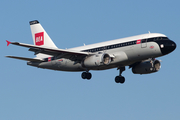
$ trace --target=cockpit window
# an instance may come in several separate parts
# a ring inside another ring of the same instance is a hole
[[[167,37],[162,37],[162,40],[169,40],[169,38]]]
[[[153,39],[155,40],[153,41],[162,40],[168,40],[168,38],[166,37],[157,37]]]
[[[170,40],[166,37],[156,37],[152,38],[148,38],[147,41],[150,42],[156,41],[159,40]]]
[[[162,40],[162,37],[159,37],[158,40]]]

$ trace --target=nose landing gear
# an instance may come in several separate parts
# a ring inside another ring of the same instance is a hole
[[[115,78],[115,82],[117,83],[121,83],[122,85],[125,81],[125,78],[121,75],[124,70],[125,72],[125,67],[121,67],[117,69],[119,69],[119,76],[116,76]]]

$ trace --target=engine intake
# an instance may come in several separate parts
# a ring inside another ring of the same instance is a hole
[[[147,74],[156,72],[160,70],[161,66],[160,61],[158,60],[146,60],[148,61],[144,61],[138,64],[133,67],[132,68],[132,72],[135,74]]]
[[[109,64],[111,61],[110,55],[106,53],[100,53],[93,55],[89,56],[85,59],[84,60],[82,63],[82,66],[88,68],[94,67],[102,65],[109,65]]]

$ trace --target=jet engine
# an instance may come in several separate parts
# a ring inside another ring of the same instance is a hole
[[[89,56],[83,60],[85,61],[82,62],[82,66],[87,68],[96,67],[102,65],[108,65],[111,61],[111,59],[110,55],[106,53],[101,53],[100,51],[100,53],[93,55]]]
[[[144,61],[132,67],[132,72],[135,74],[147,74],[156,72],[160,70],[161,66],[160,61],[158,60],[147,60],[145,61]]]

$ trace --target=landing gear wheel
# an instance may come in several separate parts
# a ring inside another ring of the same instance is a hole
[[[85,79],[90,80],[92,78],[92,74],[88,72],[83,72],[81,75],[82,78]]]
[[[90,80],[92,76],[92,74],[90,73],[86,73],[86,76],[87,80]]]
[[[118,76],[115,77],[115,82],[118,83],[120,83],[120,77]]]
[[[119,76],[116,76],[115,78],[115,82],[117,83],[121,83],[122,85],[125,81],[125,78],[121,75],[124,70],[125,72],[125,67],[120,67],[118,68],[119,70]]]
[[[115,78],[115,82],[118,83],[124,84],[123,83],[125,82],[125,78],[122,76],[116,76]]]
[[[86,79],[87,75],[86,74],[88,73],[84,72],[81,74],[81,77],[84,79]]]
[[[125,78],[122,76],[120,76],[120,82],[122,85],[125,81]]]

